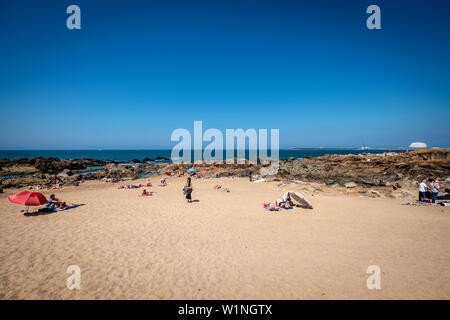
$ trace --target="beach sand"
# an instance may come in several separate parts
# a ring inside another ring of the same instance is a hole
[[[193,198],[200,201],[188,204],[181,193],[185,178],[169,178],[167,187],[157,187],[158,176],[132,182],[152,181],[154,186],[145,189],[158,192],[152,197],[138,197],[142,189],[118,190],[116,184],[102,184],[96,181],[87,182],[78,187],[42,191],[47,196],[51,193],[66,201],[87,204],[65,212],[26,217],[19,211],[25,208],[9,202],[6,196],[22,190],[8,190],[0,196],[0,298],[7,299],[450,299],[450,207],[424,207],[402,206],[402,200],[379,198],[375,199],[341,194],[305,194],[315,209],[297,209],[275,213],[262,209],[262,202],[272,202],[281,197],[284,187],[277,187],[278,182],[252,183],[243,178],[232,180],[225,178],[193,181]],[[381,267],[381,290],[369,290],[366,285],[367,269],[371,264]],[[69,290],[66,286],[68,265],[78,265],[81,271],[81,290]],[[212,190],[216,183],[229,188],[231,193]],[[289,190],[302,191],[302,186],[291,185]]]

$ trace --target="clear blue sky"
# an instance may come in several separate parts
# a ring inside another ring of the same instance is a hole
[[[432,146],[450,146],[450,28],[450,1],[373,0],[369,1],[332,0],[300,1],[230,0],[192,1],[188,0],[128,1],[70,0],[44,1],[1,0],[0,6],[0,149],[171,148],[170,135],[175,128],[193,128],[193,120],[202,120],[205,128],[280,128],[280,147],[349,147],[365,145],[376,147],[403,147],[414,141],[423,141]],[[373,3],[381,7],[382,30],[367,30],[365,9]],[[71,31],[66,28],[66,7],[72,4],[81,6],[81,30]]]

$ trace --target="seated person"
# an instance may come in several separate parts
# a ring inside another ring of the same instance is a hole
[[[291,208],[292,206],[293,208],[294,204],[291,199],[290,192],[288,191],[286,191],[283,196],[283,202],[287,203]]]
[[[48,202],[46,206],[47,208],[51,208],[60,207],[62,203],[59,199],[56,198],[54,194],[51,194],[49,198],[48,199],[47,198]]]
[[[293,204],[291,200],[288,200],[284,201],[281,199],[277,199],[276,202],[276,206],[280,208],[287,209],[291,209],[293,208]]]

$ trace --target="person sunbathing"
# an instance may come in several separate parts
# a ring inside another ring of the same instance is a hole
[[[266,210],[271,211],[278,211],[281,209],[278,206],[272,203],[264,203],[263,206]]]
[[[67,210],[73,208],[80,207],[78,206],[82,206],[85,204],[79,204],[71,203],[67,205],[65,202],[63,202],[61,207],[58,207],[54,209],[57,211],[62,211]]]
[[[61,211],[71,208],[78,206],[72,203],[68,205],[67,206],[66,202],[62,202],[61,205],[56,208],[57,211]]]
[[[215,187],[214,185],[214,190],[219,191],[229,192],[231,191],[227,188],[225,188],[220,185],[216,185]]]
[[[153,192],[147,192],[146,189],[144,189],[141,195],[142,196],[151,196],[155,193]]]

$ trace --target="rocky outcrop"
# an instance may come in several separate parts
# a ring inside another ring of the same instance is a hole
[[[160,174],[167,172],[176,176],[184,175],[189,168],[195,168],[197,173],[204,177],[225,177],[229,176],[246,177],[252,172],[255,179],[263,177],[268,181],[299,181],[324,184],[334,189],[342,188],[348,192],[362,192],[360,188],[372,188],[372,192],[363,191],[370,196],[380,196],[374,188],[379,188],[405,194],[416,188],[419,181],[429,178],[438,178],[442,181],[450,181],[450,153],[448,149],[428,149],[413,152],[397,153],[346,155],[327,155],[315,158],[307,157],[302,160],[289,159],[280,161],[279,166],[263,164],[259,160],[255,165],[246,160],[242,163],[225,164],[212,161],[207,162],[201,161],[194,164],[165,163],[161,162],[153,163],[138,160],[132,161],[132,165],[119,163],[88,159],[62,160],[54,158],[15,159],[17,160],[0,159],[0,188],[20,187],[40,184],[46,186],[50,186],[54,184],[67,185],[76,185],[85,180],[99,180],[103,178],[109,178],[115,181],[130,179],[139,179],[141,175],[149,173]],[[88,173],[85,168],[103,166],[103,168],[94,168]],[[158,156],[157,160],[166,160]],[[9,174],[9,179],[3,178]]]
[[[257,173],[261,169],[261,165],[251,164],[247,161],[241,164],[236,163],[232,164],[220,163],[212,161],[205,162],[201,161],[194,164],[188,164],[184,163],[176,164],[168,164],[162,167],[162,172],[169,172],[176,176],[182,175],[186,173],[188,169],[192,168],[196,169],[197,174],[199,174],[203,177],[214,177],[218,176],[223,177],[233,176],[240,177],[248,177],[250,172]]]
[[[76,159],[72,160],[53,158],[47,158],[39,157],[30,159],[26,158],[12,159],[0,159],[0,167],[7,168],[15,166],[28,167],[33,167],[37,170],[42,173],[57,174],[66,169],[73,171],[86,169],[87,167],[96,166],[103,166],[106,162],[106,161],[91,159]]]
[[[419,157],[424,160],[450,160],[450,153],[448,149],[442,148],[431,148],[433,149],[429,149],[419,150],[415,152],[415,154],[418,158]]]
[[[423,179],[432,178],[440,178],[444,179],[450,175],[450,152],[446,149],[428,149],[419,151],[401,153],[346,155],[327,155],[315,158],[311,158],[303,160],[285,161],[281,161],[279,174],[286,178],[325,183],[329,185],[352,186],[374,187],[379,186],[386,187],[392,187],[395,191],[405,185],[410,186]]]
[[[31,159],[25,158],[13,159],[0,159],[0,165],[2,169],[0,172],[0,187],[5,188],[18,188],[26,186],[38,185],[49,186],[56,184],[65,185],[77,185],[81,179],[79,173],[91,166],[101,166],[105,164],[105,161],[90,159],[63,160],[56,158],[46,158],[40,157]]]

